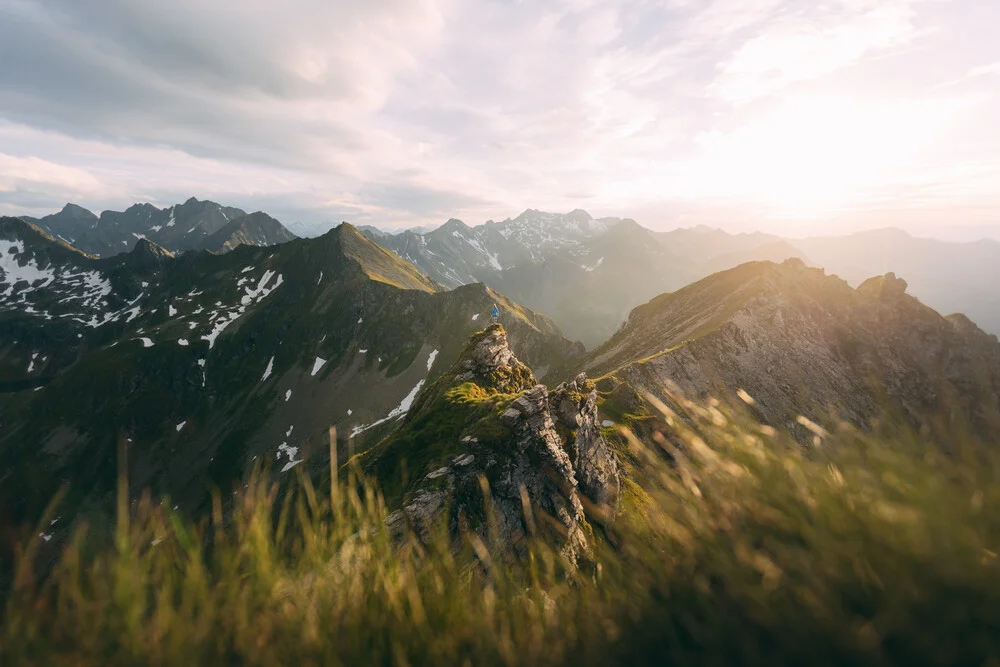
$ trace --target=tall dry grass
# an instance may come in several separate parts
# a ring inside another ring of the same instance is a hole
[[[501,544],[466,535],[459,550],[444,529],[429,541],[395,540],[382,525],[386,512],[374,482],[352,475],[329,489],[316,490],[303,474],[292,491],[282,495],[263,473],[254,476],[225,512],[219,499],[211,516],[192,524],[146,496],[134,504],[122,500],[114,546],[94,549],[82,528],[69,542],[54,570],[40,581],[35,572],[38,538],[23,545],[0,629],[0,662],[5,665],[368,665],[493,665],[596,664],[759,665],[996,664],[1000,651],[1000,511],[999,459],[992,451],[956,445],[948,456],[914,437],[878,438],[845,428],[829,434],[816,426],[816,441],[807,448],[720,405],[676,398],[641,429],[621,431],[622,455],[630,475],[611,541],[596,537],[593,569],[566,569],[551,545],[535,540],[526,558],[512,563]]]

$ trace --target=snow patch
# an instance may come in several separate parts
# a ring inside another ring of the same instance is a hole
[[[480,313],[476,313],[471,317],[472,321],[475,321],[479,319]]]
[[[168,305],[168,315],[172,317],[176,315],[178,311],[177,310],[173,305]]]
[[[434,362],[436,358],[440,351],[436,349],[430,353],[427,363],[427,370],[430,371]]]
[[[285,391],[285,402],[288,402],[292,395],[292,390],[290,389]]]
[[[248,266],[241,270],[241,274],[244,273],[254,270],[255,267],[251,266]]]
[[[245,294],[241,299],[241,304],[245,306],[249,305],[253,302],[259,302],[283,283],[283,276],[279,274],[275,283],[271,288],[266,287],[272,276],[276,273],[271,270],[266,270],[256,288],[245,288]]]
[[[325,364],[327,360],[317,356],[314,362],[314,364],[311,372],[311,376],[315,376],[319,371]]]
[[[24,266],[20,266],[14,256],[24,253],[24,246],[22,242],[5,240],[0,239],[0,272],[5,282],[9,283],[8,289],[4,292],[0,296],[10,296],[13,292],[14,285],[25,280],[31,287],[36,282],[44,280],[46,282],[34,288],[41,288],[47,286],[55,280],[55,272],[50,269],[41,269],[32,259],[28,259]]]
[[[272,356],[269,361],[265,371],[260,381],[261,383],[265,381],[272,373],[274,360],[274,356]]]
[[[283,442],[278,446],[277,458],[280,459],[283,454],[287,456],[288,460],[280,472],[286,472],[291,469],[296,465],[302,462],[302,460],[294,460],[298,452],[298,447],[288,446],[287,442]]]
[[[176,431],[179,432],[183,429],[187,422],[186,420],[185,420],[176,425]]]
[[[417,384],[406,397],[404,397],[399,406],[395,408],[385,417],[376,421],[369,425],[355,426],[352,430],[350,437],[354,437],[363,432],[388,421],[394,418],[399,418],[406,414],[412,406],[417,395],[426,381],[422,379]]]
[[[152,340],[150,338],[146,337],[142,337],[139,339],[142,343],[144,348],[149,348],[153,346],[154,344]]]
[[[189,346],[189,341],[186,339],[179,339],[178,341],[178,345],[186,347],[187,346]]]
[[[614,426],[614,422],[609,420],[603,420],[602,423],[602,427],[610,427]]]

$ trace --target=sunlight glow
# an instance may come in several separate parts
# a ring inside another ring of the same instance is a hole
[[[733,196],[750,198],[774,207],[779,215],[808,216],[826,213],[863,195],[864,189],[896,183],[911,162],[953,125],[959,113],[971,103],[969,99],[913,100],[873,103],[827,96],[792,98],[759,121],[742,126],[730,132],[709,131],[696,138],[703,155],[681,181],[682,196]]]

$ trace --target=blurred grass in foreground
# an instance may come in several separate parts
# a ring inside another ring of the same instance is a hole
[[[4,665],[217,665],[221,664],[300,665],[494,665],[588,664],[765,665],[995,665],[1000,654],[1000,487],[996,454],[957,442],[948,456],[912,437],[880,439],[846,428],[830,435],[816,427],[817,440],[803,447],[712,402],[695,403],[674,397],[679,414],[663,405],[639,438],[623,427],[616,439],[630,475],[612,539],[595,544],[595,566],[568,572],[550,546],[537,540],[523,561],[511,562],[501,546],[468,534],[457,551],[444,531],[428,543],[394,541],[381,524],[387,512],[373,484],[355,477],[320,492],[302,474],[294,491],[283,495],[260,474],[234,496],[226,515],[218,498],[212,516],[193,526],[147,497],[132,506],[122,497],[114,547],[93,548],[85,531],[79,531],[50,575],[38,584],[33,569],[40,543],[37,538],[21,547],[15,579],[0,625],[0,662]]]

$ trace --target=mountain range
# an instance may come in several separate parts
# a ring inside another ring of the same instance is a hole
[[[529,211],[515,218],[471,228],[454,219],[432,232],[392,234],[345,223],[318,237],[263,244],[264,214],[237,217],[177,253],[141,237],[129,251],[99,258],[67,243],[27,220],[0,217],[0,499],[8,526],[34,518],[64,483],[75,512],[100,515],[114,499],[119,447],[128,449],[128,485],[165,497],[186,510],[203,511],[213,488],[229,489],[265,461],[279,477],[296,468],[314,476],[329,468],[329,427],[337,427],[337,461],[351,457],[383,484],[395,523],[424,527],[445,516],[452,530],[478,525],[467,502],[483,478],[493,489],[505,539],[515,546],[524,537],[516,519],[525,491],[556,519],[565,554],[572,562],[586,557],[589,525],[614,520],[617,495],[631,470],[608,437],[615,424],[635,419],[648,395],[671,399],[665,388],[746,401],[758,419],[809,442],[840,419],[864,430],[895,416],[933,434],[961,424],[985,434],[998,432],[1000,343],[963,314],[943,316],[891,271],[858,278],[878,253],[849,254],[867,235],[824,244],[697,228],[657,234],[628,219],[593,219],[581,210],[562,216]],[[904,253],[896,253],[928,287],[947,267],[959,281],[974,272],[957,264],[989,261],[991,244],[941,244],[892,233],[893,244],[940,252],[940,266],[918,266]],[[856,262],[846,278],[812,264]],[[562,331],[587,332],[594,349],[574,341]],[[192,208],[214,219],[220,210],[196,201]],[[66,220],[90,220],[69,206]],[[489,322],[492,304],[500,306],[499,323]],[[239,220],[239,234],[217,234]]]
[[[529,208],[518,216],[471,227],[454,218],[436,228],[418,227],[395,233],[370,226],[357,227],[364,235],[409,262],[434,282],[446,288],[481,282],[517,301],[551,316],[567,335],[591,348],[605,341],[622,325],[632,309],[659,294],[673,291],[702,278],[750,261],[797,259],[842,277],[855,287],[870,276],[892,272],[906,277],[911,293],[943,313],[963,313],[989,332],[1000,333],[1000,297],[992,287],[1000,280],[1000,244],[990,241],[955,243],[915,237],[893,228],[836,237],[786,238],[760,232],[733,234],[703,226],[661,232],[648,229],[629,218],[594,218],[581,209],[558,215]],[[187,202],[161,210],[149,204],[135,204],[123,212],[104,211],[99,217],[71,203],[59,212],[39,219],[23,218],[60,240],[93,256],[106,257],[130,250],[143,237],[174,253],[204,249],[223,254],[239,244],[274,245],[296,238],[283,224],[260,211],[249,215],[239,209],[191,198]],[[582,290],[589,298],[576,298]]]
[[[855,287],[870,276],[893,272],[906,278],[913,294],[932,307],[946,313],[962,312],[991,333],[1000,333],[1000,295],[993,286],[1000,283],[1000,244],[990,241],[955,243],[913,237],[898,229],[877,230],[840,237],[788,238],[762,233],[733,234],[704,226],[663,232],[652,231],[629,219],[608,218],[594,219],[580,209],[564,215],[528,210],[515,218],[471,227],[454,218],[432,232],[391,234],[369,228],[364,231],[370,238],[417,266],[424,273],[447,287],[480,281],[518,301],[549,314],[569,336],[592,347],[604,341],[619,328],[631,310],[659,293],[672,291],[714,273],[751,261],[797,258],[845,279]],[[577,298],[582,291],[588,299]]]
[[[271,245],[290,241],[296,237],[278,221],[262,212],[248,214],[241,209],[223,206],[211,201],[200,201],[192,197],[182,204],[161,209],[149,204],[136,204],[123,211],[104,211],[99,216],[77,205],[68,204],[59,212],[41,218],[21,217],[56,238],[94,257],[107,257],[130,251],[140,240],[147,239],[174,253],[204,249],[225,253],[240,244]]]
[[[446,291],[345,223],[321,237],[265,247],[242,245],[223,255],[202,251],[176,256],[144,239],[130,252],[98,260],[69,247],[20,219],[2,218],[0,228],[0,502],[20,517],[39,509],[64,481],[70,482],[79,504],[106,502],[115,485],[114,458],[119,436],[130,439],[133,483],[168,495],[188,507],[204,501],[211,485],[228,486],[261,456],[288,470],[324,441],[331,424],[358,449],[377,439],[406,413],[421,387],[454,361],[470,334],[483,327],[492,303],[500,303],[512,343],[540,374],[583,353],[583,347],[566,339],[548,318],[508,300],[480,284]]]

